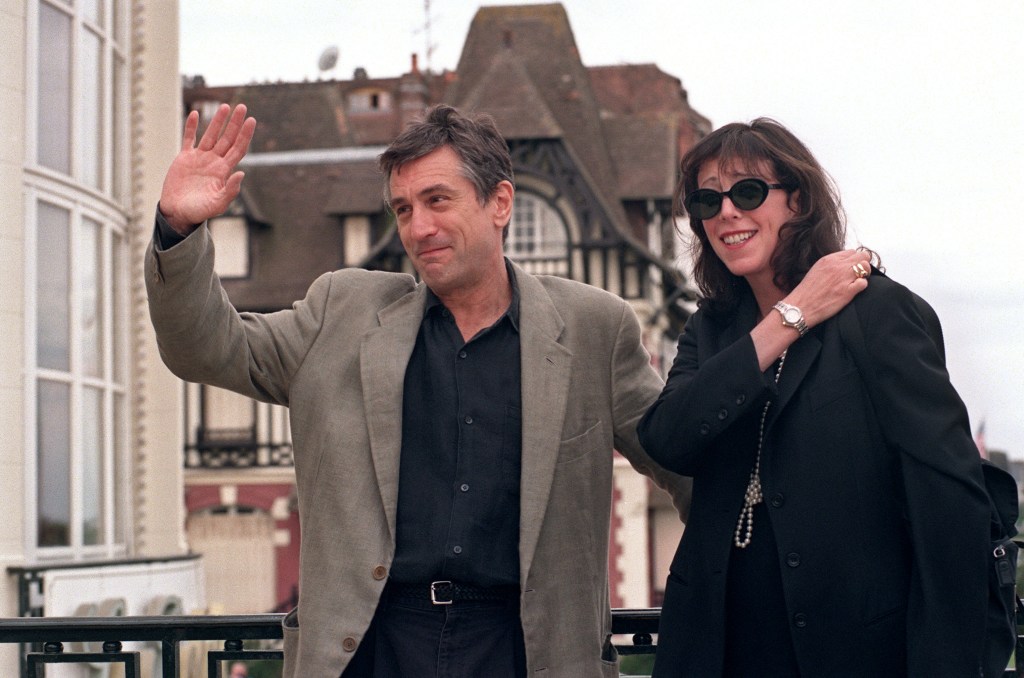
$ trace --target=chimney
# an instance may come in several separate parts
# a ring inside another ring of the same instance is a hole
[[[418,55],[414,52],[411,56],[411,71],[401,76],[399,84],[399,112],[401,128],[405,127],[409,122],[421,118],[428,106],[428,89],[424,75],[420,71],[418,65]]]

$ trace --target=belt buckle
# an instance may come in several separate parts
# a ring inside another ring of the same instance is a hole
[[[449,600],[440,600],[436,597],[438,593],[437,588],[440,586],[446,586],[451,587],[452,583],[451,581],[435,581],[430,584],[430,593],[431,603],[434,605],[450,605],[454,602],[451,598],[451,593],[449,590]]]

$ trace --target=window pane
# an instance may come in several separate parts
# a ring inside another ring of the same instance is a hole
[[[111,260],[113,285],[111,291],[113,315],[112,340],[112,349],[111,354],[113,379],[116,384],[124,386],[126,380],[124,363],[126,358],[123,349],[127,326],[126,318],[128,309],[129,295],[127,279],[124,239],[115,232],[112,236]]]
[[[125,11],[128,0],[113,0],[113,35],[115,40],[120,47],[126,48],[125,29],[126,22]]]
[[[37,538],[39,546],[70,546],[70,390],[68,385],[40,380],[38,384],[37,405],[37,495],[38,515]]]
[[[82,127],[81,159],[82,163],[82,182],[93,188],[102,189],[104,159],[102,139],[104,134],[102,113],[103,107],[103,85],[104,79],[101,60],[101,42],[98,36],[85,28],[82,32],[83,39],[80,49],[81,71],[80,90],[78,98],[81,103],[80,111]]]
[[[127,542],[124,514],[130,494],[130,461],[127,456],[125,436],[128,415],[125,396],[115,393],[114,398],[113,426],[114,450],[113,466],[114,470],[113,504],[114,508],[114,528],[113,541],[118,544]]]
[[[39,164],[70,175],[70,155],[71,123],[70,111],[71,93],[71,17],[44,3],[40,3],[40,29],[38,63],[39,71],[37,148]]]
[[[103,543],[105,538],[103,516],[103,479],[104,475],[103,450],[103,423],[102,393],[98,389],[84,388],[82,394],[82,536],[84,546]]]
[[[121,204],[128,204],[128,116],[130,94],[127,88],[126,65],[122,58],[115,56],[113,71],[112,121],[113,125],[113,151],[111,155],[112,171],[112,193],[115,200]]]
[[[66,371],[70,370],[69,313],[69,211],[40,201],[38,205],[37,246],[37,364],[41,367]]]
[[[78,0],[82,10],[83,19],[99,24],[102,20],[102,4],[101,0]]]
[[[102,269],[102,231],[101,224],[85,217],[78,241],[78,284],[80,323],[81,351],[82,369],[87,376],[102,376],[103,327],[102,320],[103,310]]]

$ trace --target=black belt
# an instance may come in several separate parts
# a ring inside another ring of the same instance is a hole
[[[517,586],[504,586],[486,587],[456,583],[449,581],[437,581],[427,584],[399,584],[392,582],[387,587],[388,595],[398,598],[429,600],[435,605],[449,605],[455,602],[478,601],[510,601],[517,600],[519,596],[519,590]]]

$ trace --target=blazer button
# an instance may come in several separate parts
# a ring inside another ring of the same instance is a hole
[[[740,394],[736,397],[735,402],[737,405],[741,405],[745,402],[746,398],[745,394]]]
[[[720,410],[718,414],[718,418],[720,421],[724,421],[728,416],[728,411],[724,408]]]
[[[795,552],[792,552],[787,555],[786,562],[789,567],[794,568],[798,567],[801,561],[800,554]]]
[[[388,569],[382,565],[378,565],[373,569],[372,574],[373,578],[378,581],[382,580],[386,578],[388,574]]]
[[[794,625],[799,628],[805,628],[807,625],[807,615],[804,613],[796,613],[793,618]]]
[[[784,497],[782,493],[777,493],[771,497],[770,502],[771,506],[775,508],[779,508],[783,506],[784,502]]]
[[[342,648],[347,652],[354,652],[358,646],[358,642],[352,637],[345,637],[342,642]]]
[[[700,424],[699,431],[701,435],[707,435],[710,431],[711,427],[707,422]]]

